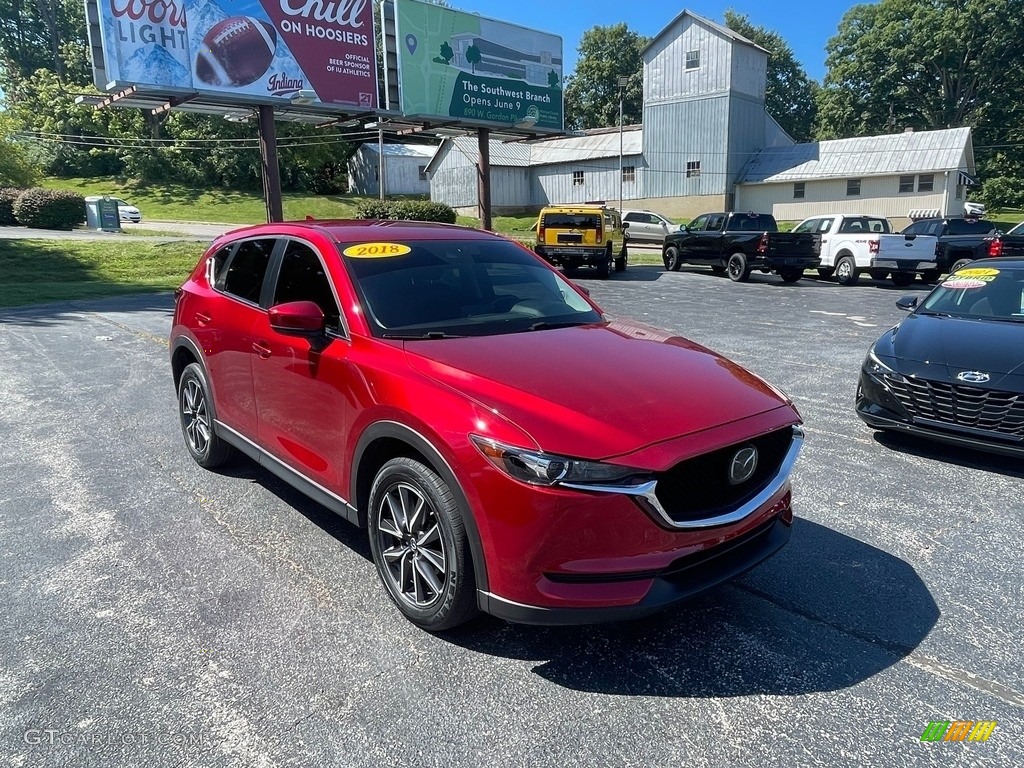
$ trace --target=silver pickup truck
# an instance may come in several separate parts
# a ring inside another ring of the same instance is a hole
[[[823,277],[834,276],[840,285],[853,285],[865,271],[874,279],[883,280],[888,276],[897,287],[910,285],[918,273],[926,283],[938,280],[940,272],[936,257],[937,238],[929,235],[914,235],[894,234],[888,220],[883,217],[859,214],[826,214],[806,219],[796,226],[793,231],[821,234],[821,264],[817,272]]]

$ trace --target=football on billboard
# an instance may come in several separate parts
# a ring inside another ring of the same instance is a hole
[[[213,86],[226,87],[238,87],[252,84],[267,71],[274,58],[276,46],[276,31],[269,23],[247,16],[235,16],[223,20],[212,26],[203,38],[202,47],[196,58],[196,74],[201,81]]]

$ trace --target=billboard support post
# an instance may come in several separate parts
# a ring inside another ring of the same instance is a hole
[[[382,202],[385,198],[385,185],[386,167],[384,151],[384,132],[382,126],[378,126],[378,176],[379,198]]]
[[[492,229],[491,206],[491,186],[489,153],[490,131],[486,128],[477,128],[479,154],[478,167],[478,199],[480,228],[488,231]]]
[[[283,213],[280,174],[274,118],[274,108],[270,105],[258,105],[259,141],[261,160],[261,171],[268,223],[283,221]]]

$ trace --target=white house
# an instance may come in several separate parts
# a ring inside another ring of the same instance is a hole
[[[683,221],[707,211],[740,209],[772,212],[780,220],[798,219],[819,212],[852,210],[903,219],[913,212],[962,213],[965,187],[973,183],[974,163],[970,130],[965,128],[796,144],[765,109],[768,51],[727,28],[684,9],[643,50],[643,125],[625,127],[621,183],[625,207],[647,208]],[[585,136],[491,145],[492,203],[495,210],[529,209],[548,204],[619,200],[618,128],[588,131]],[[477,150],[475,137],[445,140],[428,164],[432,199],[465,210],[477,206],[476,181]]]
[[[429,195],[431,190],[426,171],[427,166],[437,147],[429,145],[384,144],[385,182],[385,194],[390,195]],[[377,143],[363,143],[349,161],[348,165],[349,193],[370,196],[379,194],[379,149]]]

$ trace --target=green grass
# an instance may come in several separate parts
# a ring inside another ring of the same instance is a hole
[[[55,301],[64,301],[152,291],[170,290],[181,284],[195,265],[205,246],[201,243],[176,242],[172,243],[155,243],[134,241],[0,240],[0,308]]]
[[[141,185],[133,181],[114,178],[51,178],[44,179],[41,186],[54,189],[69,189],[84,195],[108,195],[121,198],[138,207],[142,213],[144,223],[147,219],[156,220],[250,224],[264,222],[266,218],[266,210],[261,193],[212,189],[200,190],[178,184]],[[332,218],[353,218],[358,204],[370,198],[347,195],[333,195],[323,196],[304,193],[283,193],[283,207],[285,219],[301,219],[308,215],[323,219]]]

